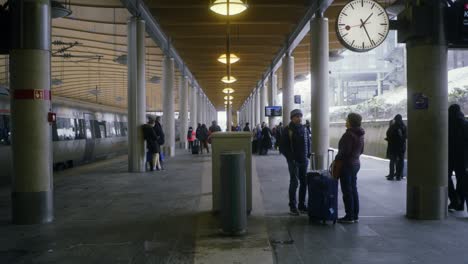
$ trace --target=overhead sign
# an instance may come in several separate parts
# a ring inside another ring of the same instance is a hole
[[[419,110],[423,110],[428,109],[429,105],[429,98],[425,95],[422,93],[415,93],[413,96],[413,105],[414,109]]]
[[[294,103],[297,104],[301,104],[302,100],[301,102],[301,95],[294,95]]]
[[[451,6],[447,8],[446,17],[446,32],[448,45],[451,47],[465,48],[468,47],[468,0],[458,1],[454,2]]]

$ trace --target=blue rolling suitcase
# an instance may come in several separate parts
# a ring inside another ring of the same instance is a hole
[[[331,177],[329,170],[315,170],[315,155],[312,155],[311,159],[313,170],[307,173],[308,199],[308,214],[310,222],[316,222],[318,221],[324,224],[328,221],[332,221],[334,225],[337,221],[338,213],[338,181]],[[334,152],[331,148],[328,152],[329,156],[329,164],[330,162],[330,153],[333,160]]]

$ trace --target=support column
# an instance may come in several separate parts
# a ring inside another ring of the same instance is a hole
[[[163,148],[164,154],[168,157],[175,157],[175,134],[174,97],[174,80],[175,76],[174,67],[174,59],[165,55],[163,63],[163,109],[163,122],[162,126],[165,134],[165,143]]]
[[[197,100],[197,117],[198,123],[202,124],[204,123],[203,116],[203,104],[202,100],[203,94],[200,88],[199,89]]]
[[[255,107],[256,105],[255,112],[256,125],[259,124],[261,124],[262,121],[261,116],[260,103],[261,105],[260,90],[258,87],[255,94],[255,101],[256,99]]]
[[[312,153],[315,153],[316,161],[316,169],[322,170],[328,168],[327,164],[329,143],[329,55],[329,40],[328,19],[323,17],[322,13],[318,13],[311,21],[310,31],[311,45],[311,105],[311,109]]]
[[[10,81],[11,95],[12,151],[13,182],[11,195],[12,203],[12,220],[14,224],[36,224],[52,222],[54,217],[53,198],[53,188],[51,126],[47,119],[48,112],[51,110],[50,73],[51,62],[50,57],[51,36],[50,1],[31,1],[24,0],[22,1],[10,1],[10,6],[13,18],[12,32],[13,36],[13,48],[10,54]]]
[[[190,114],[190,127],[191,125],[194,130],[197,128],[197,94],[196,87],[193,83],[191,86],[191,96],[190,101],[191,99]]]
[[[146,101],[145,56],[145,22],[133,16],[128,23],[128,110],[128,143],[129,153],[128,157],[129,165],[129,172],[145,172],[145,147],[143,134],[141,126],[146,123]]]
[[[342,106],[344,104],[343,95],[343,81],[340,79],[338,79],[337,84],[338,85],[337,92],[337,106]]]
[[[377,95],[382,95],[382,91],[383,93],[382,88],[381,73],[377,73],[377,80],[376,78],[377,84]]]
[[[189,86],[188,77],[186,76],[181,76],[181,85],[179,105],[179,112],[180,128],[179,135],[182,148],[187,149],[188,147],[187,141],[188,121],[188,84]]]
[[[227,117],[226,126],[227,127],[226,131],[231,131],[232,119],[232,105],[228,103],[226,109],[226,113]]]
[[[250,102],[251,108],[251,123],[250,127],[252,131],[255,126],[255,92],[253,92],[251,96]]]
[[[265,122],[267,122],[267,119],[265,115],[265,107],[268,105],[267,100],[267,88],[263,82],[259,88],[260,90],[260,123]]]
[[[290,56],[291,55],[286,55],[283,59],[282,65],[283,71],[283,91],[282,95],[283,99],[283,125],[286,126],[290,123],[290,113],[294,108],[294,57]]]
[[[429,25],[437,25],[429,37],[411,40],[406,45],[407,54],[408,102],[408,165],[407,198],[407,216],[414,219],[425,220],[438,220],[447,218],[447,206],[448,138],[448,99],[447,48],[445,41],[441,3],[432,1],[422,1],[422,3],[433,7]],[[416,101],[420,101],[428,100],[427,108],[424,104],[415,105]]]
[[[268,92],[269,105],[272,106],[276,106],[277,104],[276,100],[277,94],[277,75],[273,73],[270,75],[269,82],[270,82]],[[269,127],[272,129],[275,125],[275,117],[269,117]]]

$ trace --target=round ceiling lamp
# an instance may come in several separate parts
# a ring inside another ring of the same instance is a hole
[[[232,88],[226,88],[221,91],[224,91],[222,92],[226,94],[230,94],[234,93],[235,90]]]
[[[224,100],[232,100],[235,98],[232,96],[224,96]]]
[[[70,16],[72,13],[71,9],[70,8],[70,4],[68,0],[68,7],[58,1],[51,0],[51,17],[52,19],[57,18],[61,18]],[[65,5],[66,4],[67,1],[65,1]]]
[[[224,83],[230,84],[235,82],[238,80],[235,77],[231,76],[230,77],[226,76],[224,77],[220,80]]]
[[[233,64],[239,61],[241,59],[238,56],[232,53],[230,55],[230,64]],[[227,56],[226,54],[222,54],[218,59],[218,61],[222,63],[227,64]]]
[[[226,16],[228,15],[230,16],[239,14],[245,11],[248,7],[242,0],[215,0],[210,6],[210,8],[213,12]],[[228,1],[229,1],[229,14],[228,13],[227,8],[228,10]]]
[[[231,101],[229,101],[229,104],[232,105],[234,103]],[[225,101],[224,104],[227,105],[228,103],[228,101]]]

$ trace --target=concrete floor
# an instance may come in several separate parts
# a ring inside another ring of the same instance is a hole
[[[211,202],[211,167],[209,155],[195,156],[179,152],[177,157],[167,162],[167,170],[162,172],[135,174],[126,172],[126,158],[122,157],[56,173],[55,180],[55,208],[56,218],[53,224],[26,226],[17,226],[9,224],[10,214],[9,188],[0,188],[0,263],[256,263],[468,263],[468,252],[465,246],[465,240],[468,236],[468,219],[465,213],[450,216],[447,221],[413,221],[405,218],[405,182],[387,182],[384,177],[388,162],[364,158],[358,182],[361,198],[360,224],[327,226],[309,225],[306,216],[294,217],[287,215],[287,190],[289,178],[284,158],[275,153],[268,156],[255,157],[256,168],[253,179],[254,205],[253,214],[249,218],[249,233],[248,237],[232,238],[219,237],[216,219],[210,214]]]

